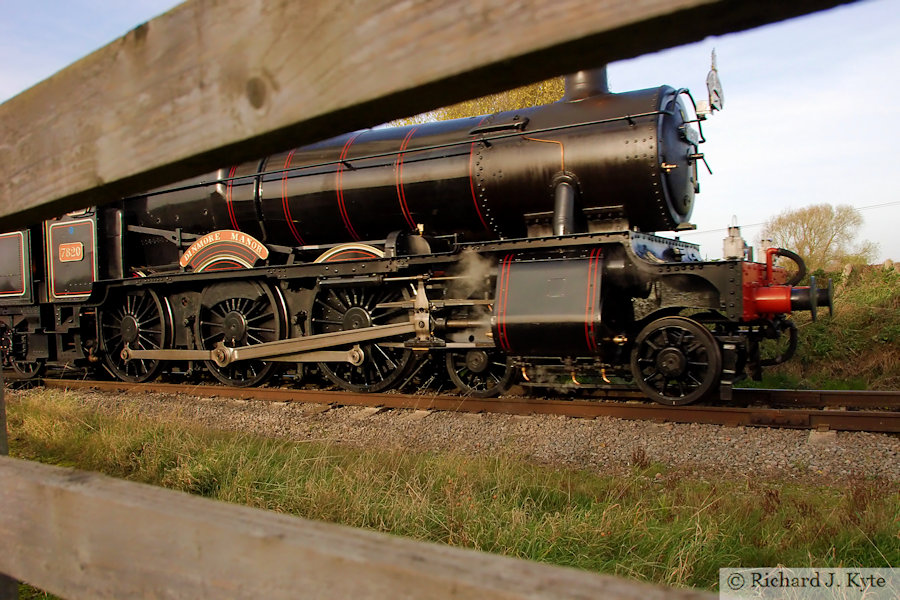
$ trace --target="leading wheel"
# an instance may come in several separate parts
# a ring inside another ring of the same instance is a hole
[[[122,291],[112,296],[104,307],[100,308],[98,317],[101,341],[104,349],[104,367],[115,377],[124,381],[136,383],[148,381],[158,375],[162,361],[154,359],[133,359],[126,361],[122,358],[121,353],[127,343],[130,350],[159,350],[171,347],[171,311],[167,301],[159,298],[157,294],[150,290],[134,289]]]
[[[230,348],[250,346],[283,339],[286,331],[286,311],[283,299],[278,289],[265,284],[249,281],[238,281],[210,285],[203,292],[199,313],[195,323],[195,333],[198,345],[207,350],[214,349],[220,342]],[[206,362],[207,369],[217,380],[228,385],[239,387],[255,386],[267,381],[274,373],[279,363],[255,359],[237,361],[223,367],[210,360]]]
[[[397,307],[378,307],[379,304],[404,300],[409,298],[411,294],[408,287],[370,287],[321,289],[316,296],[310,320],[312,334],[329,333],[409,321],[408,309]],[[328,379],[343,389],[359,392],[379,392],[392,388],[408,373],[414,362],[412,351],[406,348],[390,345],[384,340],[360,343],[362,353],[361,362],[357,365],[345,362],[319,363],[319,368]],[[350,349],[350,344],[342,349]]]
[[[631,370],[639,388],[651,399],[659,403],[669,405],[685,405],[696,401],[711,393],[721,377],[721,352],[713,335],[704,327],[693,320],[681,317],[666,317],[650,323],[638,334],[631,356]]]
[[[27,329],[27,325],[24,321],[12,329],[4,324],[0,336],[0,346],[7,363],[17,375],[17,379],[30,379],[38,377],[44,373],[45,363],[44,359],[26,360],[28,353],[29,335]]]
[[[32,379],[38,377],[43,373],[45,364],[43,361],[27,361],[11,360],[11,366],[20,379]]]
[[[480,397],[490,397],[502,394],[507,391],[513,379],[515,373],[511,359],[506,357],[503,353],[493,350],[474,349],[466,351],[446,351],[446,366],[450,379],[461,393],[467,396]]]

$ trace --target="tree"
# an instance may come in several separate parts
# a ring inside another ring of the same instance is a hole
[[[848,205],[817,204],[794,210],[787,210],[766,222],[760,239],[770,241],[770,245],[781,247],[794,251],[804,259],[810,272],[818,270],[837,270],[845,263],[869,263],[877,251],[877,245],[867,240],[856,245],[855,239],[863,220],[858,210]]]
[[[564,96],[564,77],[558,77],[498,93],[470,100],[411,117],[399,119],[390,124],[400,126],[416,124],[489,114],[555,102]]]
[[[562,98],[564,91],[564,77],[558,77],[517,88],[448,106],[435,111],[437,120],[445,120],[496,113],[497,112],[513,110],[554,102]]]

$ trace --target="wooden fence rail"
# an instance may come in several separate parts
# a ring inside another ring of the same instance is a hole
[[[301,519],[99,475],[0,456],[0,570],[68,598],[287,598],[460,599],[567,598],[576,599],[621,598],[625,599],[710,598],[711,594],[663,588],[600,575]]]
[[[7,423],[6,417],[5,396],[3,386],[3,372],[0,368],[0,457],[6,456],[8,452]],[[14,600],[18,594],[18,583],[0,570],[0,600]],[[5,540],[0,535],[0,554],[6,546]]]
[[[74,209],[102,203],[231,164],[511,86],[833,6],[847,0],[643,0],[420,0],[413,2],[386,0],[276,2],[264,0],[192,0],[145,24],[0,106],[0,230],[7,230]]]
[[[112,200],[230,164],[500,89],[842,4],[848,0],[553,0],[381,0],[278,2],[263,0],[191,0],[128,34],[0,106],[0,231],[12,230],[67,211]],[[592,574],[312,522],[90,474],[0,457],[0,571],[68,598],[258,598],[686,598],[710,596],[688,591],[674,591]],[[9,580],[0,575],[0,596],[12,594]]]

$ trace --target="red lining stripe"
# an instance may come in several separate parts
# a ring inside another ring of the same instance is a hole
[[[503,260],[500,266],[497,295],[497,328],[498,342],[503,350],[507,350],[507,346],[504,342],[503,330],[506,311],[504,304],[504,288],[506,276],[507,256]]]
[[[512,350],[508,335],[507,327],[508,323],[506,318],[506,314],[508,310],[508,298],[510,285],[511,267],[514,258],[511,253],[508,257],[506,273],[506,278],[504,294],[504,316],[503,337],[508,351]]]
[[[296,149],[290,151],[286,159],[284,166],[285,171],[282,180],[282,205],[286,221],[295,239],[300,245],[304,245],[304,241],[295,227],[290,211],[287,193],[288,168],[296,151]]]
[[[486,230],[493,233],[492,229],[488,225],[485,220],[480,209],[475,191],[473,172],[474,150],[477,142],[473,142],[470,147],[469,168],[469,172],[470,188],[475,209],[479,219]],[[479,122],[476,128],[482,124],[488,117],[483,117]]]
[[[398,196],[403,214],[411,230],[417,230],[417,225],[410,212],[406,200],[402,180],[403,158],[403,154],[406,150],[413,135],[418,128],[418,126],[410,130],[401,144],[397,160],[395,163],[396,185]]]
[[[600,259],[602,255],[602,249],[598,248],[596,256],[593,262],[592,295],[592,299],[597,296],[599,285],[599,277]],[[595,315],[595,308],[597,305],[592,301],[591,305],[590,322],[590,330],[592,346],[595,352],[599,351],[595,329],[596,322]]]
[[[234,180],[232,179],[235,175],[238,166],[232,166],[229,172],[229,180],[226,185],[226,202],[228,211],[233,228],[238,231],[241,231],[237,224],[235,212],[234,213],[232,194]]]
[[[590,332],[592,347],[596,353],[598,350],[598,346],[595,329],[595,309],[596,305],[593,301],[593,299],[597,294],[600,260],[601,251],[598,249],[596,258],[594,259],[593,266],[592,291],[592,297],[590,317]]]
[[[336,262],[358,260],[378,259],[379,257],[373,253],[361,250],[344,250],[333,255],[324,261],[325,263]],[[344,258],[337,258],[345,255],[348,256]]]
[[[216,268],[211,268],[209,265],[203,272],[210,271],[220,271],[231,270],[244,269],[243,265],[233,261],[226,259],[222,260],[211,263],[211,265],[216,265],[220,264],[227,265],[229,264],[234,266],[227,266]]]
[[[594,326],[594,317],[595,313],[593,299],[594,293],[596,289],[596,281],[599,270],[599,261],[601,254],[601,248],[595,248],[591,253],[588,268],[588,277],[586,295],[585,322],[585,337],[588,350],[595,352],[599,349],[596,340]]]
[[[0,235],[0,239],[19,236],[19,241],[17,245],[20,257],[20,263],[22,268],[21,289],[0,292],[0,296],[8,296],[12,295],[17,296],[21,296],[25,295],[27,290],[26,275],[25,252],[24,233],[20,232],[14,232]],[[11,278],[15,275],[11,274],[7,276]]]
[[[508,305],[509,277],[513,255],[509,254],[504,259],[500,275],[500,287],[498,297],[498,331],[501,348],[507,351],[511,351],[511,347],[508,339],[507,330],[506,316]]]
[[[58,246],[54,247],[53,228],[58,227],[76,227],[82,225],[88,225],[91,235],[91,242],[90,247],[85,246],[84,260],[87,260],[90,255],[92,270],[92,280],[88,283],[91,285],[97,281],[97,259],[95,250],[97,241],[96,232],[96,223],[89,219],[88,220],[70,221],[64,221],[46,225],[47,229],[48,243],[55,253]],[[56,276],[54,265],[54,257],[51,252],[47,252],[45,259],[49,263],[50,277],[50,292],[53,297],[74,296],[89,296],[91,292],[57,292],[55,288]]]
[[[346,158],[350,147],[355,140],[363,133],[359,132],[348,139],[342,150],[339,158],[340,162],[336,173],[336,188],[339,207],[344,225],[347,231],[356,242],[361,240],[350,222],[343,195],[342,179],[343,171],[343,162]]]

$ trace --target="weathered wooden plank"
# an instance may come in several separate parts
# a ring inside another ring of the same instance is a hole
[[[636,599],[711,598],[711,594],[682,590],[672,590],[611,577],[327,524],[210,500],[168,490],[87,473],[2,457],[0,470],[0,571],[72,600],[83,598],[368,598],[372,599],[529,598],[632,598]]]
[[[1,573],[0,574],[0,600],[16,600],[19,596],[18,591],[19,585],[17,581]]]
[[[5,401],[5,392],[2,369],[0,369],[0,456],[4,456],[8,454],[8,444],[7,421]]]
[[[191,0],[135,30],[0,106],[0,231],[90,204],[97,204],[229,164],[526,82],[778,20],[843,3],[850,0],[759,0],[751,3],[734,0],[494,0],[382,0],[278,2],[267,0]]]
[[[7,421],[5,403],[5,393],[2,368],[0,371],[0,456],[8,455]],[[11,578],[0,572],[0,600],[16,600],[18,597],[18,582]]]

